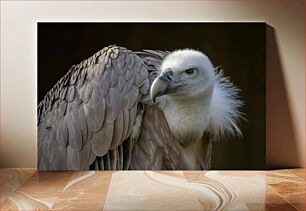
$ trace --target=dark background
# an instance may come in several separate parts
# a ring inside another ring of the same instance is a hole
[[[38,102],[42,100],[47,91],[67,72],[72,65],[80,62],[104,47],[113,44],[123,46],[131,50],[153,49],[168,50],[174,50],[180,48],[194,48],[202,51],[209,57],[215,66],[221,65],[225,72],[240,89],[242,98],[245,102],[242,112],[246,114],[247,121],[241,122],[243,138],[229,137],[213,145],[212,162],[212,169],[266,169],[266,151],[265,110],[266,100],[265,96],[266,86],[265,82],[266,72],[265,68],[266,24],[262,23],[38,23]]]

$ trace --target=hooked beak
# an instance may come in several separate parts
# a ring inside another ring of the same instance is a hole
[[[151,87],[150,94],[152,101],[155,103],[156,98],[160,96],[162,96],[168,93],[171,89],[173,82],[173,72],[171,69],[167,69],[169,70],[164,71],[164,73],[154,80]]]

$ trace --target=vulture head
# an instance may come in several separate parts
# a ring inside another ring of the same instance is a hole
[[[204,132],[209,132],[210,135],[218,137],[226,133],[235,134],[235,133],[242,134],[236,124],[240,116],[239,109],[243,103],[238,98],[238,94],[239,90],[224,76],[222,72],[217,72],[208,57],[200,51],[189,49],[184,49],[175,51],[169,54],[163,61],[160,68],[160,75],[153,81],[150,92],[151,98],[153,102],[157,101],[166,118],[171,131],[185,148],[200,140],[203,136]]]
[[[215,81],[214,69],[212,64],[207,56],[200,52],[194,50],[186,49],[184,50],[179,50],[172,53],[167,56],[162,63],[161,68],[161,74],[153,83],[151,89],[151,97],[154,102],[158,96],[159,97],[165,95],[178,101],[191,101],[198,100],[204,98],[210,98],[212,93]]]

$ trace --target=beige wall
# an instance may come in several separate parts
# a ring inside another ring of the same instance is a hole
[[[305,146],[304,142],[305,128],[305,103],[304,99],[305,93],[305,62],[304,3],[295,1],[266,2],[248,1],[228,1],[162,2],[142,2],[138,1],[128,2],[119,1],[115,2],[95,1],[91,2],[71,1],[66,2],[54,1],[49,2],[41,1],[1,1],[1,159],[3,167],[36,167],[36,112],[37,66],[36,21],[200,21],[215,22],[224,21],[228,22],[235,21],[265,21],[275,29],[270,38],[274,50],[270,52],[269,60],[274,59],[278,60],[267,67],[273,69],[268,73],[269,83],[275,83],[268,95],[268,132],[268,164],[272,166],[304,166]],[[287,127],[282,124],[290,121],[290,129],[287,134]],[[285,110],[286,116],[282,115]],[[283,81],[283,85],[278,84]],[[281,109],[277,109],[279,104]]]

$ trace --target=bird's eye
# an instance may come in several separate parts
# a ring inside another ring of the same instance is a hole
[[[185,74],[191,76],[189,75],[193,75],[195,73],[195,69],[194,68],[190,68],[190,69],[185,70]]]

